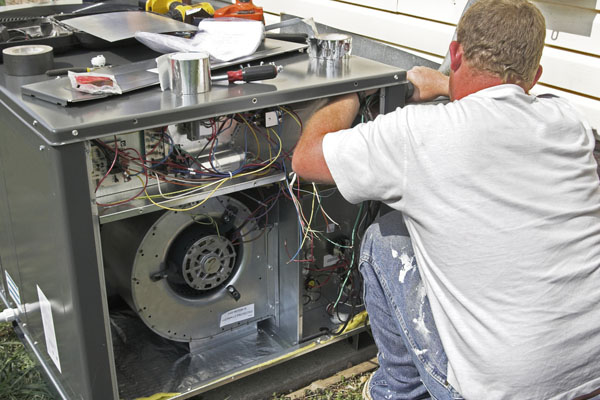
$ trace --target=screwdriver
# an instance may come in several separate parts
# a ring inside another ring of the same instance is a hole
[[[276,77],[279,71],[278,67],[271,64],[255,66],[246,67],[235,71],[229,71],[224,75],[220,75],[212,76],[211,80],[214,82],[227,80],[231,83],[238,81],[248,82],[262,80],[272,79]]]

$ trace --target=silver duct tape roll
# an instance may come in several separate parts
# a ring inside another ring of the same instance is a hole
[[[171,90],[178,95],[186,95],[203,93],[211,90],[211,77],[209,55],[204,52],[198,52],[196,53],[175,53],[170,56],[171,80]]]
[[[53,68],[54,64],[53,53],[53,47],[46,45],[24,45],[20,46],[16,46],[3,49],[3,61],[8,75],[25,76],[43,74],[48,70]]]
[[[329,33],[327,34],[320,34],[308,39],[308,51],[310,58],[321,60],[334,61],[342,60],[348,58],[351,53],[352,43],[352,38],[347,34]]]

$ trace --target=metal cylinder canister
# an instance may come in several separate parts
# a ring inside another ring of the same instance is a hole
[[[195,53],[174,53],[169,58],[171,73],[171,90],[178,95],[193,95],[210,91],[211,87],[211,77],[209,55],[204,52],[199,52]]]
[[[336,33],[328,33],[324,34],[320,34],[308,39],[308,49],[309,57],[312,59],[331,61],[338,61],[348,58],[351,53],[352,43],[352,39],[349,35]]]

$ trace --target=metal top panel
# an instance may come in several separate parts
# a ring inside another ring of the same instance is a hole
[[[96,14],[77,17],[63,20],[64,24],[110,42],[133,38],[135,33],[139,31],[144,32],[161,33],[181,31],[196,31],[198,27],[172,19],[168,17],[142,11],[124,11],[119,12]]]
[[[162,92],[157,86],[121,95],[66,107],[21,95],[21,85],[50,79],[44,75],[17,77],[6,75],[3,66],[0,70],[0,99],[50,145],[61,145],[119,133],[207,118],[216,116],[292,103],[368,89],[406,83],[406,71],[373,61],[353,56],[342,66],[318,64],[304,53],[293,53],[265,61],[274,61],[284,68],[277,78],[262,82],[229,85],[225,83],[214,84],[210,92],[196,95],[178,96],[169,91]],[[99,53],[83,52],[56,59],[61,62],[76,66],[87,65],[91,57]],[[127,57],[128,48],[124,47],[102,52],[108,60],[115,59],[113,64],[139,61]],[[147,58],[151,60],[156,54],[149,52]]]

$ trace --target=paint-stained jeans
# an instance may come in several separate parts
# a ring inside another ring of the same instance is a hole
[[[365,233],[361,249],[360,270],[364,279],[364,296],[373,335],[379,351],[378,357],[380,366],[371,379],[369,390],[373,400],[418,399],[432,399],[442,400],[463,398],[446,382],[447,366],[447,358],[441,343],[431,312],[429,302],[418,271],[410,239],[400,213],[390,212],[379,219]]]

